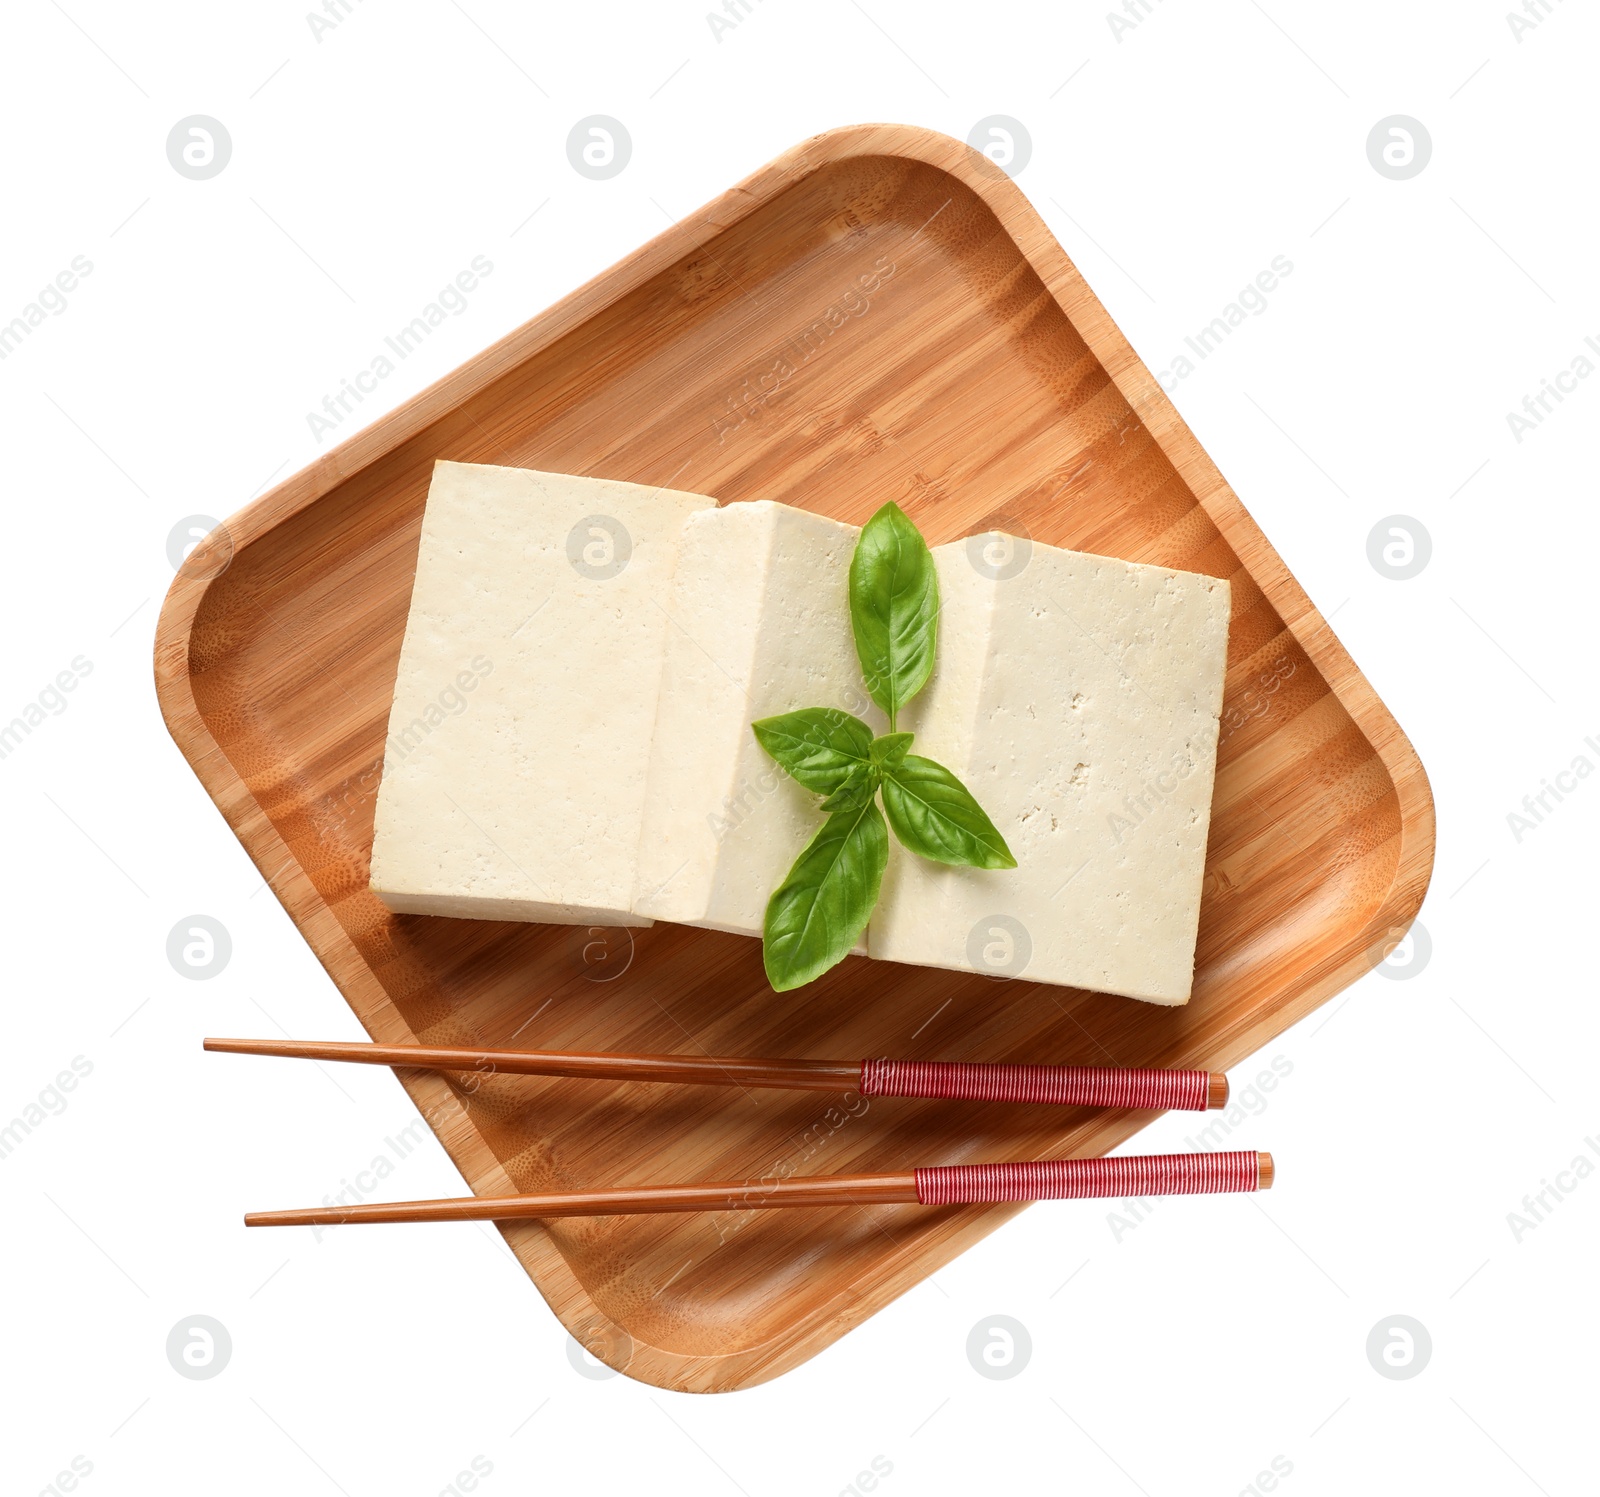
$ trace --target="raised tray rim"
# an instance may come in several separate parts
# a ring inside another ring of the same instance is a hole
[[[235,555],[498,379],[822,167],[856,157],[898,157],[932,166],[960,182],[985,202],[1124,395],[1377,754],[1394,784],[1400,812],[1400,844],[1394,877],[1361,933],[1279,990],[1271,1009],[1230,1037],[1240,1059],[1370,969],[1375,949],[1396,941],[1415,917],[1428,887],[1434,857],[1435,819],[1431,790],[1420,759],[1399,726],[1020,189],[986,157],[952,137],[922,127],[866,123],[823,132],[788,150],[224,521]],[[188,660],[195,617],[213,581],[201,556],[179,569],[163,604],[154,639],[155,684],[164,722],[198,778],[357,1016],[377,1039],[398,1043],[414,1038],[382,987],[207,727],[193,694]],[[537,1222],[509,1225],[504,1234],[560,1320],[598,1355],[643,1381],[682,1391],[739,1388],[765,1381],[809,1358],[1013,1215],[1019,1206],[972,1210],[970,1228],[912,1258],[913,1274],[882,1274],[864,1293],[844,1288],[775,1340],[717,1355],[688,1355],[637,1342],[599,1310]],[[512,1193],[515,1187],[441,1076],[410,1074],[400,1079],[463,1174],[480,1193]],[[1143,1125],[1121,1114],[1098,1140],[1109,1151]]]

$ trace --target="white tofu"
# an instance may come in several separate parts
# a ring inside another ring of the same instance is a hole
[[[880,733],[885,719],[866,695],[850,629],[847,580],[858,529],[775,502],[742,502],[689,517],[681,540],[645,808],[634,909],[644,916],[760,937],[767,899],[823,822],[818,795],[799,786],[767,756],[750,729],[758,719],[808,707],[836,707],[863,717]]]
[[[1004,557],[1004,541],[980,537],[935,548],[942,602],[936,666],[927,688],[901,713],[899,728],[917,733],[911,751],[944,764],[964,781],[1006,839],[1020,866],[1007,872],[956,868],[921,860],[893,842],[880,904],[869,928],[869,954],[877,958],[1082,987],[1169,1005],[1184,1004],[1190,996],[1226,659],[1230,588],[1224,580],[1033,545],[1020,572],[974,563],[988,542]]]
[[[371,887],[392,910],[410,913],[584,924],[643,924],[631,906],[671,587],[682,526],[692,514],[715,506],[711,498],[628,483],[440,461],[430,486],[375,815]]]

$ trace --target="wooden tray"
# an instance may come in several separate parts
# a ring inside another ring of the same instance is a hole
[[[917,128],[862,125],[807,140],[244,510],[177,575],[157,627],[156,676],[164,716],[182,751],[370,1034],[388,1042],[856,1058],[874,1055],[1229,1068],[1368,969],[1415,915],[1431,872],[1435,819],[1424,771],[1398,727],[1017,187],[961,142]],[[374,797],[430,469],[438,457],[592,474],[740,499],[773,498],[858,523],[892,497],[936,544],[993,524],[1062,546],[1226,576],[1234,586],[1228,684],[1193,1001],[1184,1009],[852,958],[802,995],[772,995],[753,940],[665,925],[627,933],[391,915],[366,889]],[[561,1321],[598,1355],[635,1378],[684,1391],[744,1388],[796,1366],[1003,1222],[1017,1208],[884,1208],[518,1223],[504,1235]],[[408,1074],[402,1080],[475,1192],[905,1168],[920,1164],[1103,1153],[1130,1137],[1151,1115],[680,1088]]]

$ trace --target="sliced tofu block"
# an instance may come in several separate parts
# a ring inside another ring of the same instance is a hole
[[[707,497],[626,483],[491,466],[438,462],[428,498],[376,809],[370,887],[399,912],[560,923],[642,924],[630,908],[667,623],[666,606],[684,521],[716,503]]]
[[[1016,870],[987,871],[930,864],[895,844],[868,939],[872,957],[1095,989],[1168,1005],[1184,1004],[1190,996],[1226,659],[1230,588],[1224,580],[1061,550],[993,535],[935,548],[942,598],[937,661],[929,685],[901,714],[899,727],[916,733],[912,752],[940,762],[962,779],[994,821],[1020,864]]]
[[[847,580],[858,529],[774,502],[742,502],[692,516],[684,527],[674,585],[633,906],[642,916],[760,936],[768,898],[823,822],[818,797],[780,771],[755,740],[750,724],[758,719],[808,707],[836,707],[867,719],[875,732],[883,731],[883,716],[866,695],[850,629]]]

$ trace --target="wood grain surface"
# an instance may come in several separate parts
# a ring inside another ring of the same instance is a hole
[[[1435,824],[1427,778],[1403,734],[1017,187],[985,158],[955,140],[917,128],[870,125],[809,139],[242,511],[185,563],[166,600],[155,643],[159,698],[174,739],[371,1036],[385,1043],[810,1057],[864,1056],[1227,1069],[1364,972],[1399,939],[1420,904],[1431,870]],[[774,996],[752,939],[661,924],[635,933],[390,915],[366,887],[373,805],[430,469],[435,458],[527,466],[803,506],[854,524],[896,499],[935,545],[993,525],[1062,546],[1228,577],[1234,587],[1228,677],[1193,1000],[1184,1008],[852,958],[807,990]],[[504,1236],[572,1335],[613,1366],[652,1384],[699,1391],[745,1387],[795,1367],[1022,1208],[926,1208],[887,1205],[505,1224]],[[500,1195],[698,1180],[903,1171],[917,1164],[1101,1154],[1130,1137],[1151,1115],[591,1081],[405,1072],[402,1081],[476,1193]]]

